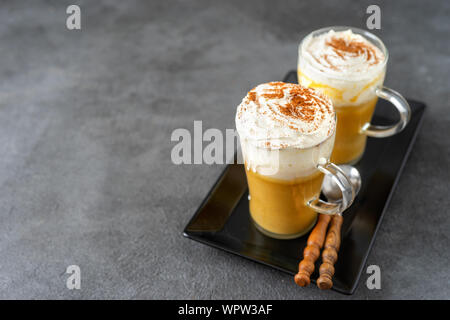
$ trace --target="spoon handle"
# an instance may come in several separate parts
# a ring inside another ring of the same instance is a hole
[[[343,221],[343,217],[340,215],[334,215],[332,219],[331,223],[326,239],[325,244],[325,248],[322,253],[322,263],[319,270],[320,276],[317,281],[317,286],[321,289],[330,289],[333,285],[332,278],[335,272],[334,265],[338,257],[338,253],[341,241],[341,228]]]
[[[303,252],[303,260],[299,263],[298,272],[294,278],[295,282],[300,286],[304,287],[310,284],[310,277],[314,270],[315,266],[314,267],[315,262],[320,255],[320,250],[323,246],[326,232],[331,216],[324,214],[319,214],[319,218],[317,223],[308,238],[307,245]]]

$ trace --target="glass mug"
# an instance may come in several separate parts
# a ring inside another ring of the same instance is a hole
[[[392,136],[403,130],[409,121],[411,114],[410,108],[406,100],[397,92],[383,86],[388,58],[388,52],[382,41],[376,36],[371,33],[361,29],[349,27],[340,27],[336,26],[317,30],[306,36],[299,45],[298,67],[297,71],[299,84],[317,89],[331,98],[337,115],[337,125],[335,146],[330,160],[338,164],[354,164],[359,161],[364,152],[368,136],[379,138]],[[305,45],[310,39],[327,33],[332,30],[336,32],[350,30],[355,34],[360,35],[384,53],[384,58],[379,67],[373,74],[358,73],[357,79],[350,79],[346,77],[334,74],[328,74],[314,66],[305,59]],[[398,123],[390,126],[379,126],[370,124],[378,98],[388,100],[397,110],[400,116]],[[360,104],[357,100],[363,100]]]
[[[249,197],[250,215],[257,229],[269,237],[280,239],[290,239],[298,237],[306,233],[315,225],[318,213],[334,215],[340,214],[352,204],[355,196],[355,192],[348,178],[339,167],[329,161],[335,138],[335,131],[326,140],[314,146],[303,149],[294,147],[276,150],[254,146],[248,141],[240,139],[241,143],[250,195]],[[341,201],[331,203],[319,199],[324,174],[329,174],[339,187],[342,193]],[[280,157],[295,159],[295,169],[278,166]],[[247,160],[250,155],[259,159],[257,170],[250,168]],[[273,174],[285,176],[283,180],[272,178]]]

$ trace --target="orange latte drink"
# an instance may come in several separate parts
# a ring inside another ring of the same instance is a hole
[[[366,144],[367,136],[364,132],[364,128],[369,125],[378,99],[376,90],[382,87],[385,76],[387,57],[387,52],[381,40],[369,33],[359,29],[343,27],[333,27],[316,31],[307,36],[301,43],[299,47],[298,74],[299,83],[319,90],[331,98],[337,114],[337,126],[335,146],[331,157],[332,161],[339,164],[346,163],[355,163],[362,157]]]
[[[279,82],[272,82],[257,86],[249,92],[238,107],[236,117],[236,125],[240,140],[245,164],[250,196],[250,215],[258,230],[269,236],[281,239],[295,238],[309,231],[317,220],[317,211],[322,212],[330,208],[319,205],[318,200],[325,171],[321,169],[326,167],[333,148],[335,136],[335,113],[330,99],[315,90],[298,85]],[[346,207],[352,200],[344,199]],[[335,213],[343,209],[335,207]]]

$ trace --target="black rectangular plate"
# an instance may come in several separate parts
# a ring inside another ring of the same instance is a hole
[[[419,102],[408,100],[412,110],[412,116],[410,122],[402,132],[390,138],[368,138],[366,150],[363,157],[356,166],[362,176],[362,187],[353,205],[344,214],[344,222],[342,228],[342,243],[336,265],[333,289],[344,294],[352,294],[356,288],[357,284],[381,222],[420,127],[426,106]],[[252,223],[249,215],[247,182],[243,165],[233,164],[228,165],[184,230],[184,236],[200,242],[272,267],[293,275],[297,273],[298,264],[302,257],[302,253],[307,241],[307,235],[293,240],[276,240],[261,234]],[[392,123],[393,108],[385,101],[380,99],[372,122],[376,124]],[[295,71],[290,71],[283,81],[296,83],[297,79]],[[318,276],[317,270],[320,264],[319,258],[312,278],[313,282]]]

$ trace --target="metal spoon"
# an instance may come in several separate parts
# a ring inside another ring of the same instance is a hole
[[[341,201],[342,194],[339,187],[333,180],[331,175],[326,174],[323,181],[322,187],[322,191],[325,196],[329,202],[337,202]],[[361,177],[359,171],[354,167],[350,165],[339,165],[339,167],[346,175],[349,178],[350,182],[354,188],[355,192],[355,197],[359,193],[361,186]],[[338,175],[342,175],[339,172]]]

